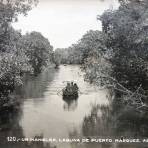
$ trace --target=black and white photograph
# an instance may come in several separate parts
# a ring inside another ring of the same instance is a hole
[[[148,148],[148,0],[0,0],[0,148]]]

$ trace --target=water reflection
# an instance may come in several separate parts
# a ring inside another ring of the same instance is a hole
[[[65,102],[63,106],[63,109],[66,111],[72,111],[76,110],[76,109],[78,105],[78,99],[64,99],[63,97],[63,99]]]
[[[8,136],[12,137],[16,136],[18,137],[22,137],[23,133],[21,126],[20,126],[18,121],[20,116],[21,116],[21,110],[17,111],[10,111],[12,112],[8,111],[0,112],[0,146],[3,148],[8,148],[10,147],[10,143],[8,142],[7,141],[7,137],[10,137]]]
[[[7,136],[25,137],[32,138],[41,135],[41,137],[50,138],[80,138],[85,137],[89,138],[90,136],[119,137],[123,136],[126,137],[136,137],[140,135],[141,137],[148,136],[148,115],[146,112],[142,112],[132,109],[124,104],[119,102],[122,102],[121,98],[117,98],[112,101],[111,96],[107,90],[99,90],[94,86],[84,81],[83,74],[78,65],[74,66],[62,66],[57,70],[50,69],[44,72],[40,76],[36,77],[27,76],[24,80],[25,84],[16,94],[22,98],[22,103],[18,112],[5,114],[0,115],[0,145],[3,148],[55,148],[55,145],[47,144],[43,142],[37,143],[36,142],[30,143],[26,142],[22,143],[17,143],[13,144],[6,141]],[[58,148],[126,148],[142,148],[144,144],[140,144],[109,143],[58,143],[57,141],[56,146]],[[80,89],[81,93],[78,99],[67,100],[61,97],[63,96],[57,93],[64,88],[67,81],[75,81],[78,85]]]
[[[134,137],[148,137],[148,124],[147,126],[148,120],[148,112],[146,111],[137,110],[136,108],[129,106],[126,103],[122,102],[123,98],[122,97],[120,98],[115,98],[112,103],[112,114],[114,117],[114,118],[116,125],[115,129],[116,135],[122,134],[122,135]]]
[[[113,121],[113,116],[109,113],[112,113],[109,111],[111,111],[109,106],[102,105],[102,106],[95,104],[91,106],[93,107],[92,108],[91,111],[89,115],[85,116],[83,121],[82,128],[83,135],[88,137],[89,136],[112,136],[113,134],[112,130],[113,126],[111,121]]]
[[[132,108],[128,107],[120,108],[120,112],[117,111],[117,107],[113,106],[114,105],[106,106],[94,105],[89,115],[88,115],[84,118],[82,127],[83,135],[86,136],[102,136],[121,137],[121,136],[128,137],[147,137],[148,135],[148,127],[147,122],[148,124],[148,118],[147,113],[142,113],[137,111]],[[117,112],[114,111],[116,110]]]
[[[147,126],[148,121],[148,117],[146,112],[142,113],[133,108],[127,106],[122,107],[121,102],[119,104],[119,98],[113,100],[112,104],[108,105],[100,105],[96,104],[92,105],[92,108],[89,115],[85,116],[82,126],[82,135],[86,137],[92,137],[92,136],[104,138],[104,137],[108,137],[113,139],[115,138],[122,139],[131,138],[129,139],[136,138],[144,138],[148,137],[148,124]],[[121,148],[124,147],[135,148],[141,146],[139,147],[144,147],[148,144],[144,143],[139,142],[141,143],[114,143],[108,144],[108,146],[105,144],[100,144],[97,146],[101,145],[102,148],[111,147],[115,148],[117,147]],[[96,143],[92,143],[93,147],[95,147]]]
[[[55,146],[51,146],[51,144],[49,143],[45,143],[42,141],[26,141],[22,140],[25,139],[24,135],[23,130],[19,123],[20,116],[22,116],[22,112],[20,107],[18,110],[8,111],[5,110],[3,113],[1,110],[0,115],[0,147],[5,148],[56,148]],[[37,138],[37,139],[42,138],[44,137],[42,136],[35,136],[34,139]],[[22,139],[18,142],[16,142],[17,139]],[[14,137],[14,142],[13,140]]]
[[[90,107],[90,102],[96,102],[100,104],[106,104],[109,102],[106,98],[107,92],[106,90],[96,91],[95,87],[86,82],[84,82],[83,75],[81,71],[79,66],[75,65],[76,66],[60,66],[59,70],[55,71],[53,76],[52,70],[42,75],[42,77],[38,78],[34,78],[34,80],[30,80],[30,77],[26,82],[23,89],[24,98],[24,102],[22,107],[23,113],[19,122],[23,129],[24,137],[34,137],[43,133],[44,137],[67,138],[69,137],[69,132],[73,130],[74,127],[79,128],[84,117],[89,113]],[[78,99],[74,99],[68,100],[63,99],[62,95],[59,95],[58,92],[62,90],[65,86],[65,82],[69,81],[73,81],[77,83],[81,92]],[[69,148],[71,147],[70,143],[56,143],[58,148]],[[53,79],[47,79],[51,77]],[[42,83],[44,85],[42,88]],[[80,75],[81,72],[81,77]]]
[[[17,94],[21,94],[23,97],[24,98],[43,98],[44,96],[44,92],[47,91],[47,87],[49,87],[50,83],[54,78],[56,72],[58,72],[58,69],[46,69],[44,72],[35,77],[35,76],[26,75],[23,80],[24,84],[22,88],[20,90],[19,88],[15,91],[17,91]]]

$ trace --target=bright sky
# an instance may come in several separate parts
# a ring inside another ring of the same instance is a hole
[[[101,28],[101,24],[98,20],[97,22],[96,16],[102,14],[106,9],[110,8],[114,8],[118,7],[118,3],[114,0],[40,0],[40,1],[37,7],[32,9],[28,14],[27,17],[21,16],[19,16],[19,21],[13,25],[16,29],[21,29],[23,34],[27,32],[36,31],[41,32],[44,36],[48,38],[52,46],[53,45],[55,49],[56,48],[64,48],[69,46],[79,40],[87,31],[91,29],[94,30],[100,30]]]

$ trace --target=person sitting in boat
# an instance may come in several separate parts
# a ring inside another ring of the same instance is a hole
[[[65,90],[67,92],[69,92],[71,90],[71,86],[69,82],[68,82],[66,87]]]
[[[73,89],[74,85],[72,81],[70,87],[71,92],[73,92]]]
[[[76,83],[74,83],[73,88],[74,92],[77,92],[79,89]]]
[[[78,88],[77,84],[72,82],[70,83],[68,82],[66,87],[65,90],[68,94],[69,93],[77,92],[79,88]]]

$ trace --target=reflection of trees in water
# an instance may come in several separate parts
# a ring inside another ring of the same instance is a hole
[[[116,98],[113,100],[112,107],[112,114],[115,118],[114,122],[116,125],[115,129],[116,135],[124,135],[136,137],[143,137],[148,136],[148,112],[146,111],[142,111],[138,110],[135,108],[127,105],[125,102],[124,102],[120,100],[125,100],[122,98]]]
[[[4,110],[0,112],[0,148],[56,148],[55,146],[51,146],[50,143],[45,143],[42,141],[27,142],[21,141],[23,142],[17,142],[11,141],[11,142],[7,140],[7,137],[16,137],[18,139],[25,139],[24,135],[23,130],[19,123],[20,119],[20,118],[22,115],[22,111],[20,107],[19,108],[11,110]],[[36,137],[32,137],[32,138],[43,139],[43,136],[34,136]]]
[[[102,138],[112,138],[112,139],[116,138],[120,139],[123,135],[123,138],[141,138],[147,136],[148,136],[148,124],[147,126],[148,121],[148,117],[146,112],[138,112],[132,108],[126,107],[122,107],[124,106],[118,99],[114,99],[114,100],[111,105],[100,105],[94,104],[91,109],[90,114],[84,117],[82,125],[82,133],[79,133],[77,129],[76,129],[69,133],[69,137],[71,138],[82,137],[90,138],[93,136],[97,138],[99,137]],[[77,143],[72,143],[72,147],[75,148],[118,148],[140,148],[138,147],[143,148],[148,144],[144,143],[98,143],[92,142],[94,143],[83,143],[83,145],[75,144]]]
[[[64,102],[63,109],[66,111],[73,111],[77,108],[78,104],[78,100],[76,99],[64,99],[63,97]]]
[[[84,121],[83,119],[82,130],[84,136],[108,136],[113,134],[112,131],[112,124],[111,119],[112,121],[112,116],[110,116],[111,108],[110,110],[109,106],[101,106],[94,104],[96,105],[92,105],[92,109],[89,115],[85,116]]]
[[[148,118],[147,113],[143,112],[138,112],[138,111],[126,106],[127,107],[122,107],[121,103],[120,103],[115,99],[111,105],[109,106],[104,106],[96,105],[92,106],[92,109],[89,115],[84,118],[82,127],[82,131],[84,136],[115,136],[136,137],[140,136],[138,137],[148,136],[148,127],[147,122],[148,124]]]
[[[12,112],[8,111],[0,112],[0,146],[3,148],[9,148],[11,144],[10,142],[7,142],[7,137],[22,137],[23,134],[22,129],[20,126],[18,120],[19,122],[19,118],[21,114],[21,113],[20,109],[18,112],[18,110],[16,111],[10,111]]]
[[[3,113],[1,110],[0,115],[0,148],[55,148],[57,148],[53,146],[53,147],[50,146],[50,143],[48,143],[46,144],[41,141],[37,142],[13,142],[7,141],[7,137],[15,137],[19,139],[20,137],[20,139],[24,138],[24,136],[22,128],[19,123],[19,119],[22,114],[22,112],[20,108],[18,110],[8,111],[5,110]],[[41,136],[35,136],[34,138],[40,139],[44,138]]]
[[[52,81],[54,77],[55,69],[51,68],[51,69],[46,70],[37,76],[36,77],[34,76],[26,76],[24,79],[24,84],[22,88],[17,90],[17,94],[18,92],[21,96],[22,94],[22,97],[27,98],[42,98],[45,91],[46,91],[47,87],[48,86],[50,81]]]

